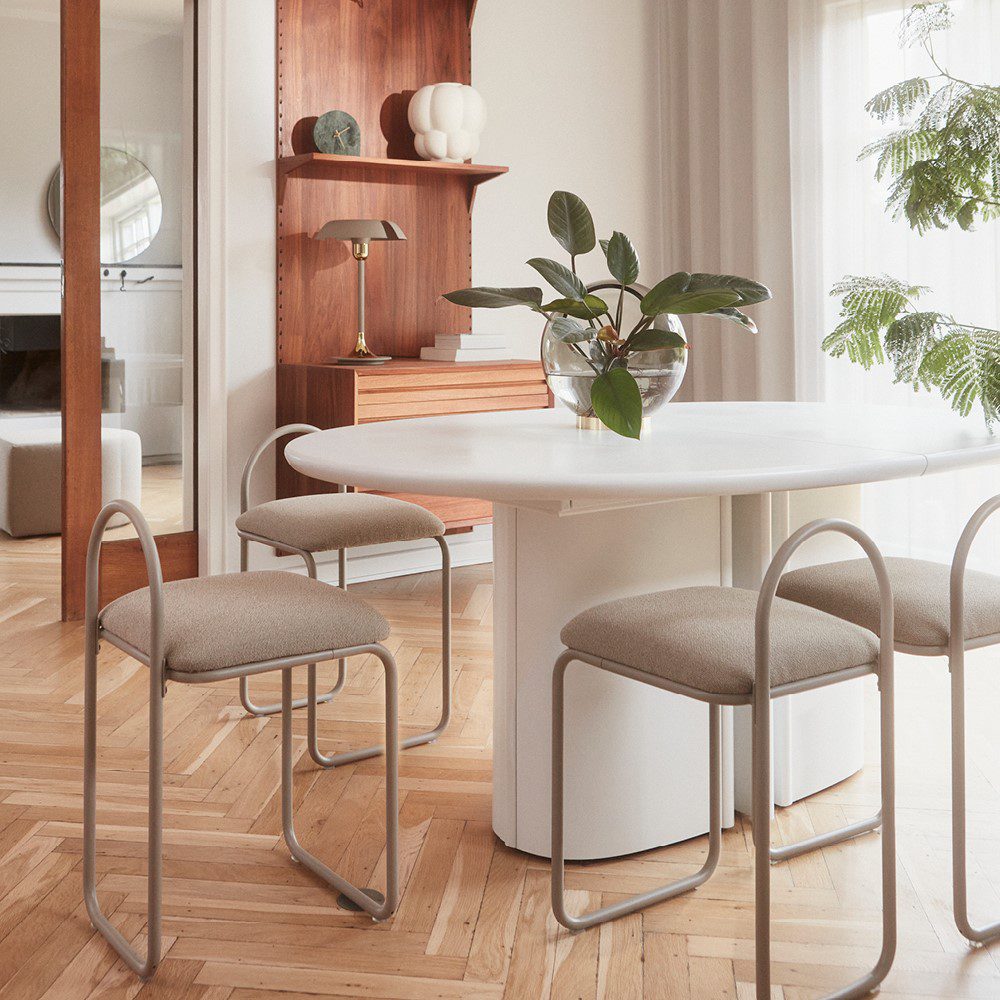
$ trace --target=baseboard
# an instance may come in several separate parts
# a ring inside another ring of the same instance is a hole
[[[348,559],[348,584],[440,570],[441,563],[440,548],[434,540],[416,542],[364,547],[351,550]],[[493,558],[492,525],[477,526],[470,532],[447,536],[453,567],[492,563]],[[297,557],[277,557],[262,545],[252,545],[250,569],[279,569],[304,572],[302,561]],[[327,582],[336,583],[338,578],[337,553],[331,552],[316,556],[318,577]]]

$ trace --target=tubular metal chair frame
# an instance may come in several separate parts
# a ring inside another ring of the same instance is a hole
[[[1000,643],[1000,635],[989,635],[966,641],[964,622],[965,599],[964,594],[965,575],[971,548],[979,532],[990,517],[1000,509],[1000,495],[984,502],[969,519],[957,544],[950,571],[950,603],[948,644],[940,647],[916,647],[897,642],[895,647],[897,651],[920,656],[947,656],[949,663],[951,698],[953,916],[960,933],[974,945],[986,944],[1000,937],[1000,921],[977,927],[971,923],[968,911],[968,838],[967,834],[966,721],[965,656],[966,650],[982,648]]]
[[[228,680],[280,669],[282,673],[282,828],[291,856],[378,921],[388,918],[398,905],[398,682],[396,665],[391,652],[379,643],[325,651],[196,673],[178,673],[165,666],[163,644],[163,582],[159,558],[151,531],[141,512],[131,503],[119,500],[106,504],[95,522],[88,547],[85,634],[84,746],[84,823],[83,890],[87,910],[94,927],[104,936],[128,966],[144,980],[152,976],[160,960],[162,940],[161,923],[163,810],[163,705],[168,681],[198,684]],[[367,654],[376,655],[385,669],[386,785],[386,841],[387,881],[384,901],[379,902],[337,874],[301,846],[295,834],[293,818],[293,765],[291,675],[294,667]],[[147,888],[147,945],[145,957],[139,954],[101,911],[97,895],[96,853],[97,757],[97,655],[102,638],[149,668],[149,750]],[[151,604],[149,655],[144,653],[100,626],[98,600],[100,546],[108,520],[116,514],[124,514],[135,527],[146,564]]]
[[[444,536],[434,536],[441,550],[442,566],[442,620],[441,715],[433,730],[403,739],[401,748],[406,749],[432,742],[442,735],[450,722],[451,708],[451,568],[450,551]],[[342,658],[338,664],[338,677],[333,689],[317,695],[317,677],[316,664],[310,664],[307,676],[307,697],[293,701],[293,709],[308,707],[308,750],[314,762],[323,768],[332,768],[376,756],[383,752],[383,747],[377,746],[335,755],[324,755],[318,747],[317,706],[331,701],[343,688],[346,676],[345,663]],[[300,422],[279,427],[261,441],[246,463],[241,480],[240,507],[241,515],[250,509],[250,486],[252,474],[261,457],[272,444],[286,436],[319,432],[320,428]],[[238,530],[240,541],[240,571],[247,571],[249,563],[249,542],[258,543],[302,557],[310,578],[317,579],[317,569],[314,555],[280,541]],[[283,709],[281,704],[259,705],[251,701],[248,677],[240,677],[239,687],[241,704],[250,715],[260,717],[275,715]],[[338,587],[347,590],[347,549],[339,549],[338,554]],[[337,492],[346,494],[346,485],[340,484]]]
[[[877,964],[861,978],[829,995],[823,1000],[847,1000],[871,994],[887,976],[895,955],[897,930],[896,889],[893,643],[881,638],[877,663],[772,687],[770,679],[770,629],[771,611],[778,584],[791,555],[808,539],[822,532],[839,532],[859,543],[873,567],[879,584],[882,635],[892,636],[893,606],[890,583],[883,558],[872,540],[859,527],[841,520],[825,519],[812,522],[794,533],[777,551],[760,588],[755,617],[755,671],[753,691],[749,696],[714,695],[579,650],[567,649],[556,660],[553,676],[552,729],[552,907],[557,920],[572,931],[583,930],[686,893],[706,882],[717,866],[721,843],[720,705],[751,705],[753,718],[753,774],[752,823],[755,846],[756,997],[767,1000],[771,997],[770,928],[770,863],[849,839],[882,824],[882,885],[883,919],[882,946]],[[700,701],[709,705],[710,753],[710,819],[708,856],[701,870],[669,885],[576,917],[567,912],[565,900],[564,802],[564,698],[566,670],[575,661]],[[770,827],[772,804],[771,767],[771,700],[874,673],[879,681],[881,730],[881,810],[877,817],[772,852],[770,845]]]

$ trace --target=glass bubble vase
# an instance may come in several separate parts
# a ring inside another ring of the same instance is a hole
[[[542,338],[541,359],[547,382],[555,398],[574,412],[579,427],[598,429],[602,426],[594,413],[591,400],[591,387],[595,378],[609,367],[610,355],[604,342],[595,337],[576,344],[569,343],[553,334],[554,318],[546,323]],[[643,421],[672,399],[682,385],[687,365],[687,348],[672,347],[664,349],[634,353],[611,363],[615,367],[626,367],[636,379],[642,399]],[[621,328],[628,333],[641,318],[640,302],[648,290],[639,284],[626,287],[623,303]],[[620,284],[606,280],[589,285],[587,291],[605,298],[613,314],[617,308]],[[683,326],[678,316],[665,314],[655,318],[653,329],[673,331],[686,339]]]

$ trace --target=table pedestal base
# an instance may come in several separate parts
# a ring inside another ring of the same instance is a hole
[[[496,505],[494,515],[495,575],[494,830],[508,846],[536,855],[550,857],[550,779],[551,681],[562,626],[577,613],[599,602],[673,587],[749,583],[754,565],[767,564],[772,546],[770,497],[700,498],[637,506]],[[565,766],[567,858],[581,860],[620,856],[682,841],[708,832],[708,706],[579,664],[567,672]],[[775,785],[777,801],[783,805],[843,779],[860,767],[862,746],[860,681],[842,687],[780,700],[775,706]],[[730,827],[742,798],[744,754],[737,722],[735,775],[733,709],[723,709],[723,822]]]

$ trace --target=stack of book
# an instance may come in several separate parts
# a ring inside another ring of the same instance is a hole
[[[505,343],[505,336],[465,333],[463,334],[439,334],[435,336],[435,345],[431,347],[422,347],[420,356],[422,360],[445,362],[491,362],[509,359],[510,355]]]

